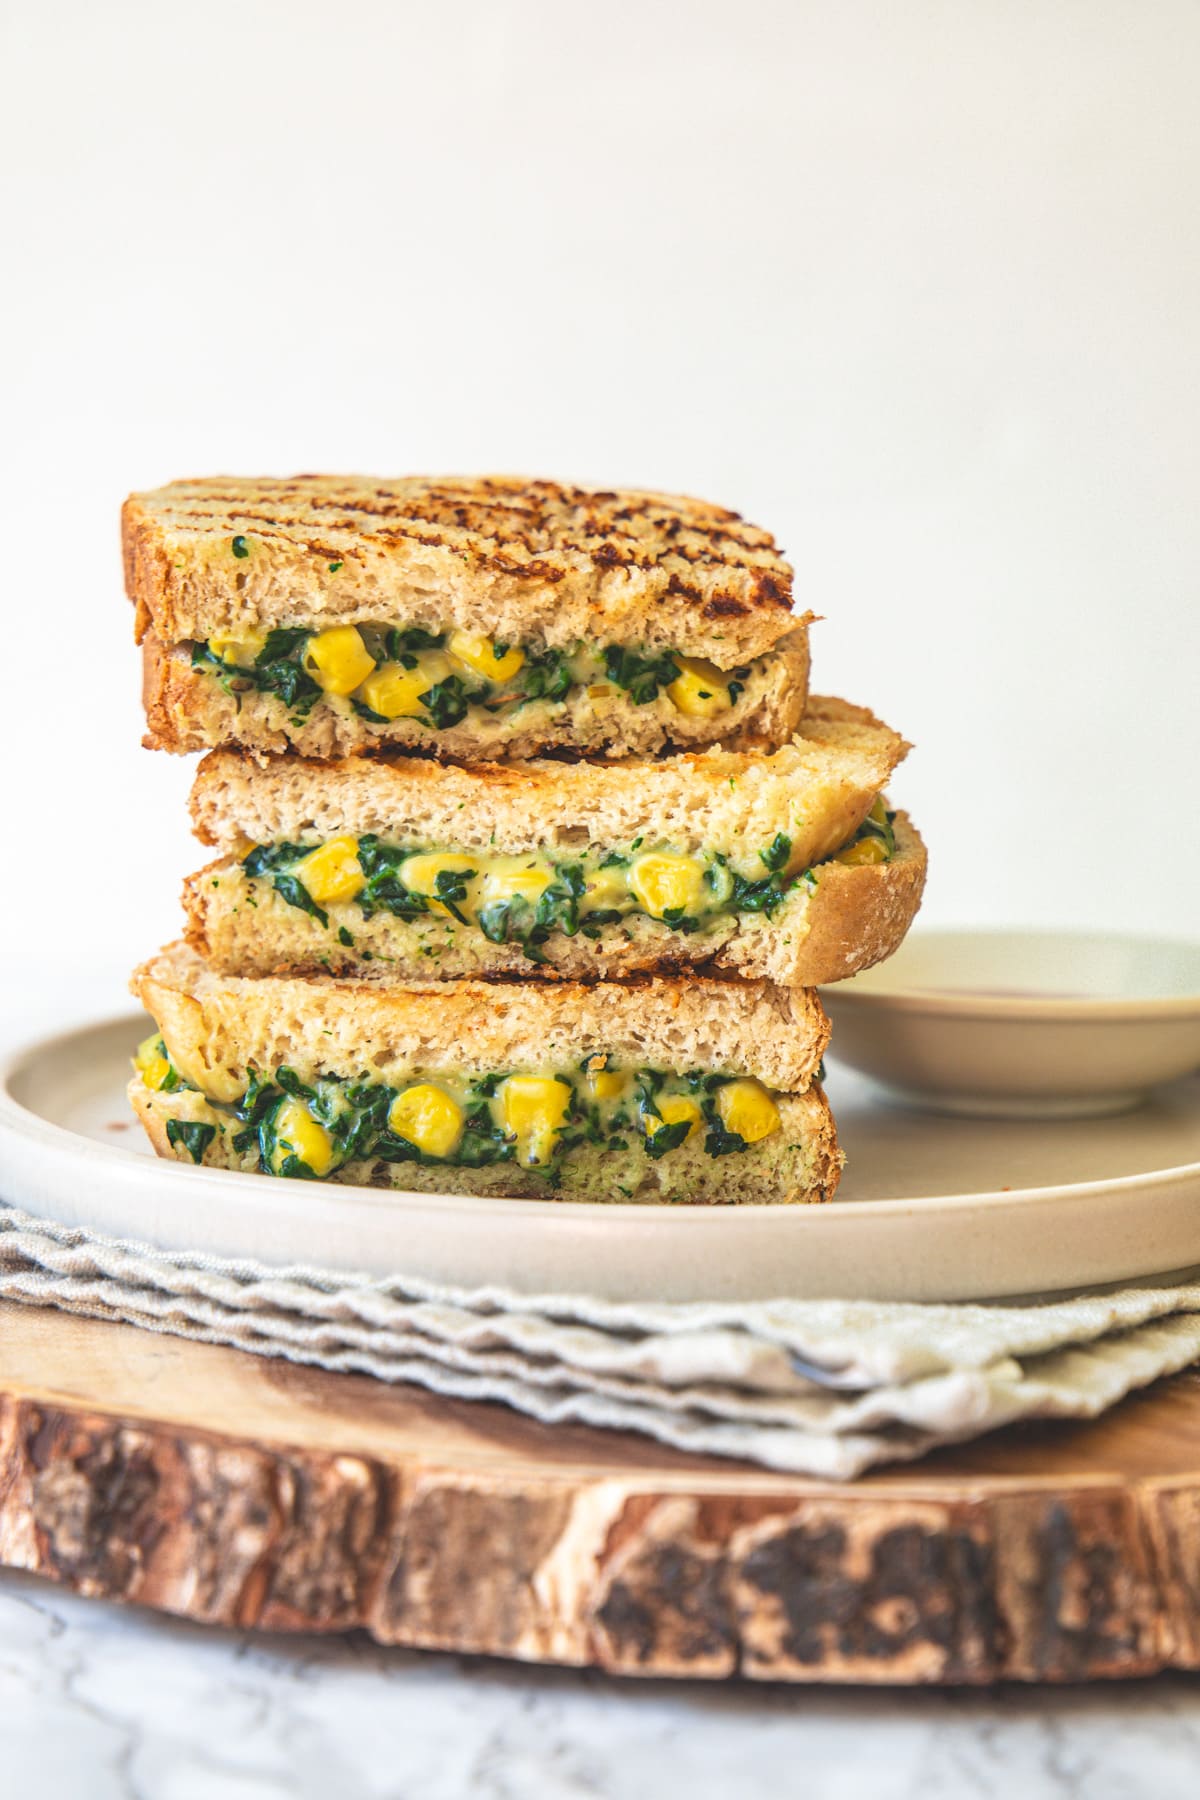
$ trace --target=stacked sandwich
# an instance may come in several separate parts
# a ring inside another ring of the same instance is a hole
[[[148,744],[177,752],[205,750],[191,800],[196,833],[218,856],[185,884],[186,938],[140,968],[132,985],[156,1023],[139,1052],[130,1097],[159,1154],[227,1168],[396,1188],[611,1201],[778,1202],[828,1199],[843,1160],[818,1077],[829,1028],[815,990],[890,953],[919,905],[926,859],[917,833],[882,794],[907,745],[863,709],[808,697],[808,622],[791,609],[791,571],[769,536],[727,511],[691,500],[502,479],[190,481],[130,498],[123,513],[126,575],[144,651]]]

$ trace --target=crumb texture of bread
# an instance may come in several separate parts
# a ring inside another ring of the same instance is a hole
[[[806,633],[790,632],[767,661],[749,676],[732,707],[711,718],[682,714],[663,691],[643,705],[612,684],[573,688],[563,702],[531,701],[513,712],[493,716],[474,708],[459,725],[435,730],[411,717],[376,723],[356,711],[349,701],[321,698],[306,715],[297,715],[274,693],[255,691],[229,693],[181,647],[167,648],[151,631],[143,641],[143,700],[148,722],[147,747],[185,753],[233,744],[258,756],[291,751],[312,759],[335,759],[393,747],[429,756],[475,761],[525,759],[545,750],[568,750],[603,756],[651,755],[669,746],[704,746],[719,738],[734,746],[773,748],[787,742],[800,725],[807,694],[808,650]]]
[[[736,1155],[713,1158],[697,1143],[688,1143],[655,1161],[634,1143],[619,1151],[583,1147],[560,1159],[553,1186],[543,1175],[506,1162],[475,1169],[444,1164],[392,1163],[376,1159],[347,1163],[327,1178],[327,1183],[431,1194],[457,1193],[563,1202],[706,1205],[823,1203],[833,1197],[844,1161],[823,1090],[815,1085],[803,1094],[786,1096],[779,1103],[780,1131]],[[258,1171],[257,1151],[235,1146],[238,1122],[193,1090],[151,1091],[136,1077],[128,1089],[131,1104],[159,1157],[190,1161],[187,1151],[176,1151],[166,1134],[169,1120],[213,1125],[214,1133],[201,1158],[206,1166],[250,1173]]]
[[[829,1022],[814,991],[780,989],[767,983],[700,977],[597,984],[463,981],[370,985],[343,979],[239,978],[213,972],[189,946],[176,943],[134,973],[130,988],[159,1025],[173,1062],[186,1079],[218,1102],[239,1099],[251,1071],[290,1066],[306,1081],[325,1075],[363,1074],[389,1082],[440,1069],[475,1074],[577,1067],[589,1055],[612,1053],[625,1067],[746,1074],[781,1092],[802,1092],[815,1078],[829,1035]]]
[[[383,910],[366,917],[353,903],[327,904],[328,925],[282,898],[268,878],[252,878],[234,857],[218,860],[186,880],[183,896],[188,941],[218,972],[249,977],[290,974],[350,976],[376,984],[450,978],[505,977],[539,981],[619,980],[633,975],[682,973],[701,966],[710,973],[771,981],[785,987],[811,987],[836,982],[881,961],[899,946],[921,903],[927,860],[924,845],[905,813],[895,818],[896,854],[885,864],[848,866],[831,861],[816,865],[816,887],[800,886],[771,917],[758,913],[718,915],[702,932],[683,933],[638,913],[600,928],[596,938],[555,933],[539,949],[544,961],[530,962],[519,943],[493,943],[478,929],[436,914],[403,919]]]
[[[677,649],[731,667],[770,652],[783,635],[812,617],[792,613],[792,570],[768,533],[731,511],[693,498],[630,490],[601,490],[507,476],[381,478],[303,474],[285,479],[221,477],[180,482],[127,498],[122,517],[126,588],[136,607],[139,641],[150,624],[166,644],[257,626],[380,622],[443,630],[457,627],[514,643],[537,639],[557,648],[579,640]]]
[[[396,843],[518,854],[534,850],[624,849],[637,838],[687,852],[705,850],[737,856],[768,846],[780,831],[790,837],[797,867],[820,861],[852,837],[909,747],[901,737],[866,711],[838,699],[813,699],[796,738],[771,753],[742,752],[719,748],[656,760],[626,759],[610,763],[535,761],[517,765],[440,766],[418,757],[352,758],[330,764],[281,756],[262,763],[235,752],[214,752],[200,764],[190,801],[196,836],[220,849],[245,841],[317,843],[328,836],[373,834]]]

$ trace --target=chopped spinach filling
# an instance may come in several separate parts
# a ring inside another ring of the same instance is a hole
[[[560,704],[574,691],[606,683],[623,691],[636,706],[647,705],[678,682],[686,661],[680,653],[627,646],[588,646],[581,642],[568,649],[500,643],[459,633],[367,624],[315,632],[293,625],[246,637],[220,636],[192,644],[192,665],[210,674],[233,697],[254,691],[279,697],[296,721],[304,720],[318,701],[340,694],[359,717],[381,726],[403,717],[443,732],[461,724],[473,707],[491,715],[513,716],[532,701]],[[730,707],[736,704],[753,670],[749,664],[722,676]],[[400,689],[376,678],[389,672],[414,678]],[[322,662],[321,645],[341,633],[342,642]],[[245,539],[233,539],[234,556],[249,555]],[[687,698],[677,698],[676,705],[689,711]]]
[[[877,801],[858,830],[838,854],[842,854],[853,845],[869,840],[879,841],[885,853],[884,861],[895,857],[896,847],[894,824],[896,811],[888,808],[882,801]]]
[[[321,1180],[345,1163],[371,1161],[478,1168],[506,1162],[541,1171],[552,1184],[561,1161],[583,1147],[622,1152],[637,1144],[655,1162],[694,1138],[711,1158],[739,1153],[779,1129],[779,1113],[770,1092],[752,1078],[702,1071],[679,1074],[644,1069],[621,1071],[612,1056],[590,1055],[574,1071],[539,1074],[496,1072],[481,1076],[432,1074],[393,1086],[370,1077],[303,1080],[294,1069],[282,1064],[269,1075],[252,1071],[244,1096],[232,1106],[208,1101],[212,1114],[227,1125],[235,1151],[252,1157],[258,1172],[284,1177]],[[172,1119],[166,1124],[169,1143],[199,1164],[217,1135],[217,1123]],[[190,1087],[174,1070],[172,1083],[143,1074],[161,1092]]]
[[[278,696],[296,717],[305,717],[322,697],[322,689],[304,667],[300,658],[309,634],[301,629],[282,628],[271,631],[253,663],[244,666],[227,662],[206,642],[193,644],[192,664],[216,676],[225,691],[234,695],[253,690]]]
[[[351,902],[365,920],[384,912],[402,920],[447,919],[478,931],[492,943],[518,945],[530,961],[545,961],[545,945],[552,936],[598,938],[605,927],[638,915],[657,920],[680,934],[702,933],[730,914],[762,914],[772,919],[794,893],[815,888],[820,876],[812,867],[790,874],[793,840],[782,830],[757,852],[758,871],[743,858],[736,867],[724,852],[679,853],[669,848],[645,848],[640,837],[625,851],[590,848],[559,860],[551,851],[518,856],[401,846],[371,834],[338,840],[326,849],[287,842],[255,847],[242,860],[247,876],[269,881],[281,898],[331,930],[328,904]],[[886,861],[895,853],[894,816],[879,801],[860,828],[830,861]],[[335,932],[341,944],[354,943],[344,923]],[[331,873],[326,851],[338,850],[340,858]]]
[[[204,1153],[216,1135],[216,1127],[209,1123],[172,1119],[167,1120],[166,1130],[168,1141],[173,1148],[183,1147],[193,1163],[199,1164],[203,1161]]]
[[[670,653],[645,654],[629,647],[607,646],[604,652],[605,671],[609,680],[629,693],[635,704],[647,704],[655,699],[660,688],[670,686],[678,677],[678,666]]]

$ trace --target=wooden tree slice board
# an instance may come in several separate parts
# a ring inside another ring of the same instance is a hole
[[[744,1676],[807,1682],[973,1682],[1125,1676],[1200,1666],[1200,1376],[1165,1381],[1093,1425],[1023,1427],[843,1486],[670,1452],[633,1435],[539,1425],[501,1407],[461,1402],[54,1312],[0,1305],[0,1562],[61,1580],[82,1593],[153,1606],[205,1622],[288,1630],[365,1629],[380,1642],[603,1668],[624,1675]]]

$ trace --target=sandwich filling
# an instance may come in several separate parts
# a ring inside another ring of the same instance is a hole
[[[674,712],[700,720],[730,712],[741,694],[765,673],[768,657],[724,671],[706,659],[636,646],[578,644],[568,650],[502,642],[460,630],[446,632],[363,624],[312,630],[290,627],[215,636],[192,646],[192,662],[234,695],[255,691],[276,696],[295,720],[305,719],[317,703],[329,703],[377,726],[405,718],[437,731],[482,718],[503,721],[535,701],[560,705],[585,694],[596,711],[606,712],[620,696],[640,707],[664,698]]]
[[[647,846],[639,837],[624,850],[592,848],[570,854],[550,849],[517,855],[404,845],[372,835],[335,837],[310,846],[284,842],[253,847],[241,860],[246,875],[269,882],[282,899],[332,931],[329,908],[339,908],[339,921],[388,913],[400,919],[442,916],[499,944],[518,943],[531,961],[541,960],[541,947],[554,933],[598,939],[604,928],[639,914],[684,934],[702,933],[730,914],[755,913],[773,917],[793,893],[818,881],[813,869],[795,869],[791,839],[782,831],[755,853],[735,860],[717,851],[681,852],[666,845]],[[884,864],[896,853],[892,814],[878,798],[863,825],[831,859],[849,865]],[[345,946],[354,943],[348,923],[337,923],[338,938]]]
[[[200,1096],[189,1117],[169,1117],[165,1132],[176,1155],[200,1163],[218,1135],[227,1135],[245,1165],[275,1176],[325,1179],[347,1164],[376,1161],[473,1168],[508,1162],[540,1174],[554,1187],[564,1161],[585,1151],[640,1152],[655,1162],[690,1143],[712,1159],[741,1152],[781,1131],[777,1097],[753,1077],[705,1072],[679,1073],[619,1067],[612,1056],[592,1055],[575,1069],[492,1074],[418,1073],[395,1086],[370,1077],[323,1077],[307,1082],[285,1065],[269,1076],[254,1072],[242,1097],[230,1106]],[[161,1036],[153,1033],[139,1048],[133,1064],[146,1088],[166,1095],[191,1086],[174,1066]]]

